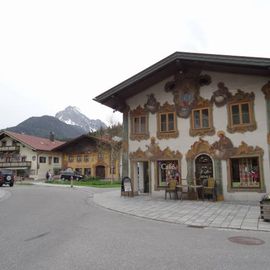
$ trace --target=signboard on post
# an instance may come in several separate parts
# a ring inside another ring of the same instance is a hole
[[[121,192],[122,190],[122,195],[127,196],[133,196],[132,189],[131,179],[128,177],[124,177],[122,180],[122,185]]]

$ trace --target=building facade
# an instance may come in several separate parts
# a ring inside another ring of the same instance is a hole
[[[98,96],[95,100],[123,113],[124,136],[122,160],[123,164],[123,176],[129,176],[132,182],[134,194],[149,193],[154,196],[164,196],[164,187],[169,178],[178,175],[189,183],[193,182],[202,183],[205,179],[212,177],[216,180],[218,200],[259,200],[263,194],[270,191],[270,180],[268,176],[270,172],[269,157],[270,131],[270,59],[202,54],[183,53],[177,52],[164,59],[129,79]]]
[[[23,134],[7,131],[3,131],[0,135],[0,169],[9,169],[13,171],[17,179],[31,178],[35,180],[40,179],[44,179],[46,175],[46,172],[50,170],[53,174],[57,174],[60,172],[62,165],[62,153],[52,150],[65,142],[58,141],[53,138],[49,139]]]
[[[121,143],[111,141],[88,135],[83,135],[60,146],[55,149],[63,154],[63,169],[70,169],[88,177],[96,177],[102,179],[113,179],[118,180],[120,177],[120,157]]]

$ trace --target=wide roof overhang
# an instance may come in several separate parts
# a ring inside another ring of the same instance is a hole
[[[209,54],[191,53],[181,52],[176,52],[144,70],[94,98],[94,100],[115,110],[123,112],[125,108],[125,100],[143,91],[149,87],[167,78],[180,70],[186,70],[192,68],[210,71],[233,73],[262,76],[270,76],[270,58],[265,58],[245,57],[239,56],[219,55]]]

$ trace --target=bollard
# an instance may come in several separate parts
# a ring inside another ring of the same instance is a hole
[[[71,176],[70,179],[70,185],[72,189],[73,187],[73,176]]]

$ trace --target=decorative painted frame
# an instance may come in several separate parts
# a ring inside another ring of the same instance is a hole
[[[255,146],[257,147],[247,145],[246,143],[242,141],[240,146],[236,147],[235,150],[234,155],[229,157],[227,161],[227,188],[228,192],[246,192],[244,191],[251,192],[265,192],[265,186],[263,168],[263,159],[264,151],[261,147]],[[258,188],[255,187],[253,188],[248,187],[244,188],[232,188],[232,183],[231,168],[230,159],[233,158],[244,158],[257,157],[259,162],[259,166],[260,178],[261,186]]]
[[[163,150],[161,150],[159,146],[156,142],[154,137],[152,137],[151,140],[150,145],[146,145],[147,149],[147,150],[143,151],[140,147],[134,152],[129,153],[129,156],[132,165],[134,162],[139,161],[147,161],[170,160],[177,160],[178,162],[179,169],[181,170],[181,161],[183,156],[178,150],[176,151],[172,150],[168,147],[167,147]],[[157,165],[155,161],[154,166],[154,190],[160,190],[165,188],[158,185],[157,169]],[[133,176],[134,171],[133,166],[131,172]],[[153,179],[151,177],[150,179],[150,183],[152,183]]]
[[[130,112],[130,121],[131,127],[130,136],[130,140],[136,140],[138,141],[145,140],[149,139],[150,136],[149,131],[149,112],[147,111],[139,105],[137,108],[131,111]],[[134,123],[135,118],[142,118],[140,117],[145,117],[146,121],[145,133],[136,133],[134,132],[135,128]]]
[[[158,113],[157,114],[157,138],[160,139],[165,139],[176,138],[179,136],[179,132],[177,126],[177,118],[174,105],[170,105],[167,101],[163,106],[161,106]],[[161,115],[166,114],[170,114],[171,112],[174,116],[174,130],[172,131],[161,131]]]
[[[225,105],[232,96],[228,89],[223,82],[219,82],[218,85],[218,90],[214,91],[212,96],[211,99],[211,103],[214,103],[217,107],[221,107]]]
[[[239,89],[238,89],[236,94],[232,96],[227,104],[228,121],[227,130],[229,133],[233,133],[238,132],[243,133],[249,131],[253,131],[257,129],[257,124],[255,120],[254,109],[254,102],[255,96],[253,92],[249,93],[246,93]],[[233,125],[232,118],[232,106],[234,105],[238,105],[243,104],[248,102],[249,106],[249,110],[250,122],[249,124],[243,124]]]
[[[213,125],[213,104],[208,100],[201,98],[203,97],[198,97],[198,100],[195,108],[193,108],[191,112],[190,123],[190,128],[189,132],[190,136],[202,136],[206,135],[211,136],[215,134],[215,129]],[[210,127],[204,128],[195,128],[194,125],[194,112],[197,110],[202,110],[204,109],[208,109],[208,114],[209,120],[208,118],[209,126]]]

